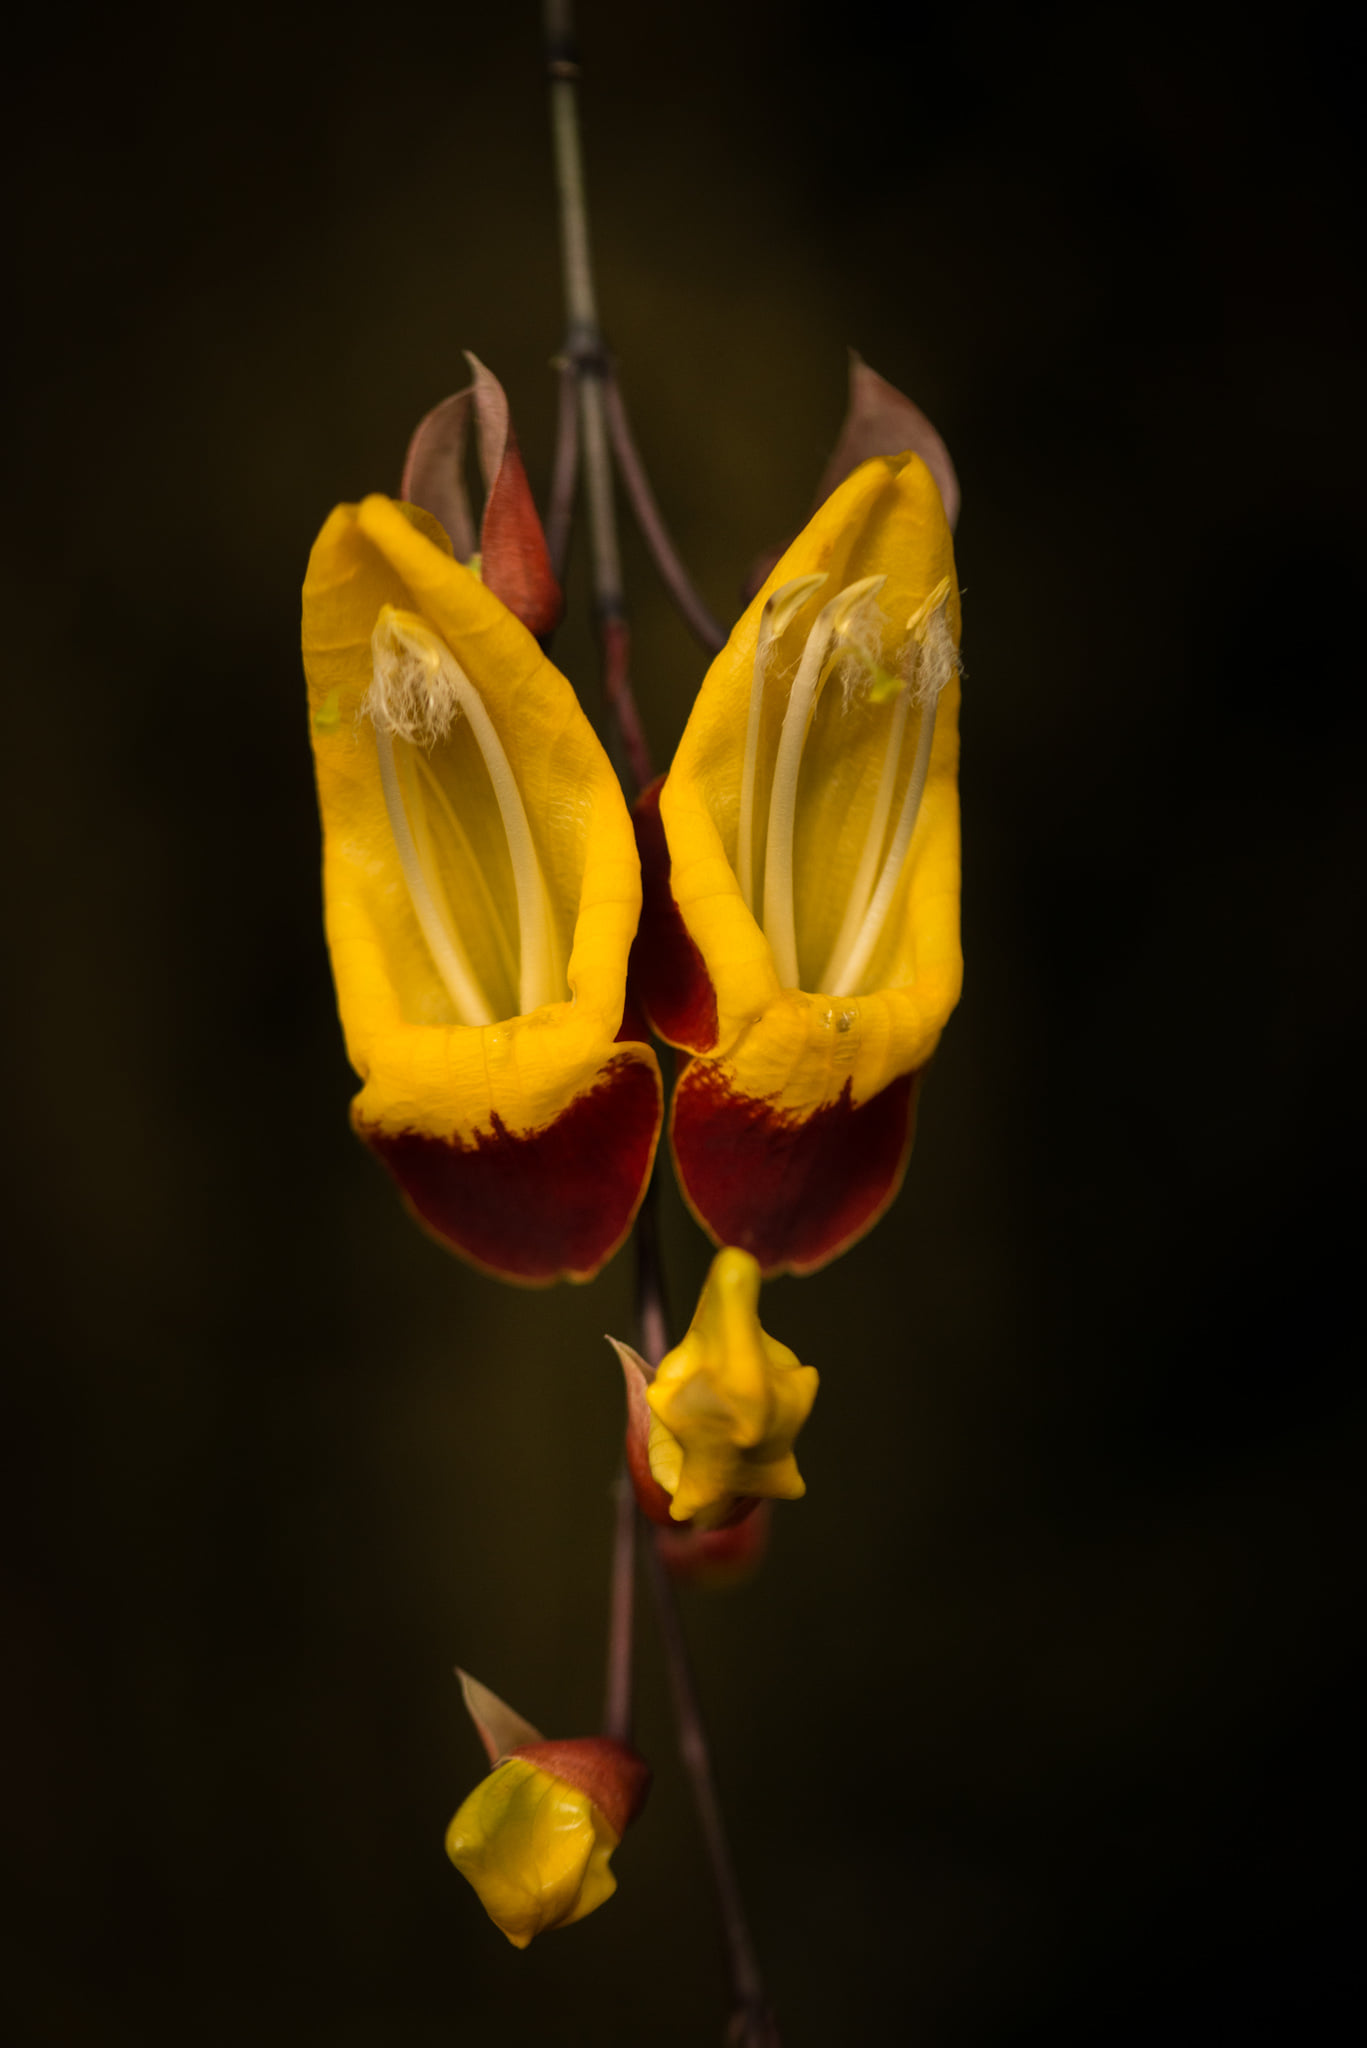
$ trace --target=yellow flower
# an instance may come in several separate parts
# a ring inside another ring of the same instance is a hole
[[[303,644],[324,842],[326,925],[348,1055],[364,1084],[351,1109],[355,1128],[389,1168],[418,1218],[454,1249],[499,1275],[533,1283],[591,1277],[624,1239],[647,1181],[660,1121],[660,1076],[647,1045],[620,1041],[628,954],[640,909],[639,865],[621,790],[572,690],[518,619],[454,556],[443,528],[419,508],[373,497],[333,512],[314,547],[304,590]]]
[[[958,997],[961,981],[957,780],[960,610],[950,535],[935,480],[917,455],[866,461],[830,496],[776,566],[710,669],[663,787],[637,811],[648,904],[634,964],[653,1026],[688,1054],[670,1120],[675,1160],[687,1200],[716,1240],[753,1251],[763,1271],[812,1271],[875,1223],[899,1187],[910,1143],[916,1086]]]
[[[676,1521],[696,1520],[703,1528],[723,1522],[741,1500],[799,1498],[806,1492],[791,1448],[815,1400],[819,1375],[763,1330],[758,1317],[759,1267],[749,1253],[729,1247],[715,1257],[687,1335],[663,1360],[645,1395],[652,1413],[647,1454],[652,1477],[671,1498],[670,1517]]]
[[[517,1948],[525,1948],[536,1934],[577,1921],[606,1901],[617,1887],[608,1862],[620,1839],[587,1792],[516,1754],[505,1759],[474,1789],[451,1821],[445,1843],[450,1860],[475,1889],[491,1919]]]
[[[448,1827],[445,1846],[453,1863],[473,1886],[490,1916],[515,1946],[524,1949],[535,1934],[582,1919],[613,1894],[617,1884],[608,1862],[626,1828],[646,1800],[651,1774],[644,1760],[626,1744],[606,1736],[546,1741],[535,1727],[470,1674],[458,1672],[466,1707],[494,1768],[465,1800]]]

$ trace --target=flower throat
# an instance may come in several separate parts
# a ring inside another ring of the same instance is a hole
[[[906,639],[894,671],[886,670],[867,650],[871,614],[882,621],[875,602],[888,578],[876,575],[850,584],[826,603],[809,629],[787,696],[769,793],[762,887],[756,872],[760,738],[766,682],[780,638],[827,576],[822,572],[793,579],[774,590],[762,612],[754,660],[737,838],[737,872],[744,901],[763,926],[782,988],[799,987],[798,938],[793,876],[798,787],[804,749],[823,688],[843,656],[866,669],[873,702],[894,698],[884,741],[879,783],[842,923],[814,987],[824,994],[857,995],[879,943],[910,852],[930,764],[938,698],[959,667],[947,616],[949,581],[943,577],[906,623]],[[892,811],[912,708],[920,712],[910,774],[895,820]]]
[[[374,728],[381,783],[389,824],[412,906],[434,966],[461,1025],[484,1025],[496,1022],[498,1014],[471,963],[440,876],[421,809],[405,801],[397,750],[407,748],[430,757],[463,715],[488,771],[506,839],[516,897],[518,1007],[524,1014],[558,998],[561,992],[549,898],[524,806],[507,754],[479,693],[442,638],[417,615],[385,605],[372,633],[373,681],[364,706]]]

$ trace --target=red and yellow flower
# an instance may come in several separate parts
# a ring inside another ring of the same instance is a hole
[[[918,1084],[960,993],[958,735],[960,606],[950,534],[936,481],[917,455],[866,461],[833,492],[773,570],[709,670],[667,778],[637,806],[647,905],[633,966],[653,1028],[686,1055],[675,1094],[670,1133],[681,1186],[694,1212],[717,1241],[752,1252],[763,1272],[814,1270],[869,1229],[896,1194],[910,1149]]]
[[[326,927],[348,1055],[363,1084],[351,1108],[354,1127],[389,1169],[418,1219],[463,1256],[504,1277],[534,1284],[593,1275],[625,1237],[647,1182],[661,1119],[661,1085],[654,1053],[622,1030],[627,961],[640,907],[640,868],[623,795],[572,689],[518,618],[453,553],[443,527],[419,508],[373,497],[333,512],[314,547],[304,590],[303,644],[324,844]]]

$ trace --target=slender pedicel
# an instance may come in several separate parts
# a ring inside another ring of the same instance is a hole
[[[776,588],[763,607],[753,666],[738,827],[737,874],[745,904],[754,913],[757,903],[757,878],[754,872],[754,814],[758,748],[766,677],[776,642],[807,598],[827,580],[826,571],[795,578]]]
[[[915,666],[906,694],[917,701],[922,713],[913,767],[891,842],[867,909],[846,951],[838,942],[828,969],[827,992],[836,996],[858,993],[858,985],[867,970],[903,872],[920,809],[930,762],[939,696],[957,670],[957,657],[946,614],[947,582],[941,583],[907,624],[918,642]]]
[[[440,636],[416,615],[384,606],[372,635],[373,683],[365,703],[375,728],[383,792],[396,847],[424,937],[462,1023],[494,1022],[486,997],[474,976],[439,892],[424,869],[404,805],[392,745],[396,738],[428,751],[446,736],[458,715],[465,714],[488,770],[507,839],[517,899],[519,932],[519,1010],[524,1014],[557,998],[548,897],[520,793],[507,756],[479,693]]]
[[[795,988],[799,985],[792,873],[797,787],[804,745],[832,643],[846,632],[862,604],[880,591],[888,578],[877,574],[849,586],[823,608],[809,636],[785,711],[771,791],[765,861],[763,927],[772,951],[781,988]]]

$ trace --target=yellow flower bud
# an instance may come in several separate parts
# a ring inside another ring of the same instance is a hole
[[[475,1889],[491,1919],[517,1948],[525,1948],[533,1936],[550,1928],[572,1924],[603,1903],[617,1887],[608,1861],[619,1840],[587,1793],[569,1785],[522,1757],[506,1759],[474,1789],[452,1820],[446,1838],[447,1854]]]
[[[670,1516],[675,1521],[694,1519],[704,1528],[724,1521],[738,1500],[758,1498],[796,1499],[806,1491],[791,1448],[815,1398],[819,1375],[763,1330],[758,1317],[760,1266],[750,1254],[731,1246],[717,1253],[687,1336],[663,1361],[646,1395],[652,1414],[648,1453],[651,1474],[671,1497]]]
[[[608,1864],[624,1830],[644,1801],[651,1774],[641,1758],[625,1745],[603,1736],[559,1741],[531,1741],[503,1757],[460,1806],[447,1831],[446,1848],[451,1861],[474,1888],[490,1917],[515,1947],[525,1948],[538,1933],[579,1921],[613,1895],[617,1881]],[[483,1702],[494,1697],[476,1688]]]

